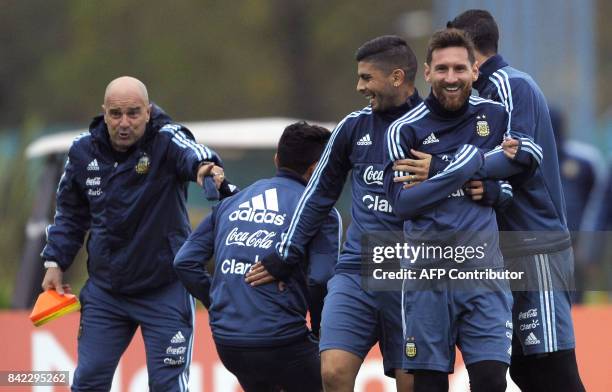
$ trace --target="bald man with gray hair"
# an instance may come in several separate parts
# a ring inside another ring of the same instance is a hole
[[[186,208],[187,188],[190,181],[197,181],[201,186],[206,176],[214,176],[216,186],[222,191],[230,188],[224,178],[221,160],[214,151],[197,143],[188,129],[176,123],[159,107],[150,103],[146,86],[136,78],[124,76],[111,81],[104,92],[103,114],[94,118],[88,130],[73,141],[58,188],[55,219],[47,230],[47,242],[42,254],[46,271],[42,286],[44,290],[55,290],[61,294],[70,291],[70,286],[63,283],[63,272],[69,268],[88,231],[87,254],[88,280],[80,291],[81,311],[78,344],[78,362],[72,386],[72,391],[109,391],[119,359],[131,341],[136,329],[140,327],[145,345],[150,391],[186,391],[192,351],[195,301],[177,279],[173,269],[173,257],[191,232]]]

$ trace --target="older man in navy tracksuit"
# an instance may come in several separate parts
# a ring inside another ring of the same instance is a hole
[[[337,260],[341,229],[340,218],[336,210],[332,211],[309,244],[306,256],[282,283],[275,282],[252,288],[245,280],[245,274],[252,269],[261,269],[258,261],[276,247],[289,224],[291,214],[295,209],[330,134],[323,128],[297,122],[286,128],[280,140],[275,160],[278,171],[275,177],[259,180],[233,197],[223,200],[192,234],[177,254],[174,264],[180,279],[192,294],[208,306],[213,337],[222,362],[238,379],[241,385],[247,392],[283,390],[292,391],[317,391],[321,389],[321,381],[318,345],[310,336],[305,320],[306,309],[313,309],[307,286],[313,281],[323,285],[330,278]],[[215,258],[214,277],[210,277],[204,268],[214,252]]]
[[[197,144],[189,131],[171,120],[159,107],[149,104],[146,88],[138,79],[122,77],[111,82],[106,90],[103,107],[105,115],[94,118],[89,130],[74,140],[58,188],[55,221],[47,230],[47,243],[42,253],[47,270],[42,286],[63,293],[62,272],[69,268],[89,229],[89,237],[87,242],[89,279],[80,293],[82,308],[79,332],[78,360],[72,391],[108,391],[119,359],[140,325],[145,345],[150,391],[186,391],[193,338],[194,300],[176,278],[171,265],[174,256],[190,232],[186,203],[188,183],[211,173],[222,175],[222,169],[206,162],[221,164],[218,156],[208,148]]]

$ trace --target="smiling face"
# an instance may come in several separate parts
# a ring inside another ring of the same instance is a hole
[[[478,67],[476,63],[470,62],[467,49],[463,47],[447,47],[434,50],[431,55],[431,64],[425,64],[425,78],[427,82],[431,84],[433,93],[440,103],[446,110],[453,111],[457,110],[463,105],[470,96],[473,82],[478,78]]]
[[[150,117],[150,107],[147,96],[146,89],[142,83],[135,79],[125,77],[114,80],[107,88],[105,96],[103,108],[104,112],[104,120],[107,126],[112,147],[118,151],[125,152],[133,145],[144,135],[147,123]]]
[[[359,61],[357,70],[358,76],[357,91],[365,96],[374,112],[383,112],[402,104],[403,99],[400,91],[397,87],[400,85],[397,80],[397,76],[393,71],[388,73],[373,62],[363,61]]]

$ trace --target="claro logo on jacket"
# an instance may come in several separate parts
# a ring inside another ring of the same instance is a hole
[[[250,201],[247,201],[239,205],[238,209],[232,212],[229,216],[229,221],[243,221],[252,222],[260,224],[262,223],[273,224],[281,227],[285,223],[286,214],[279,215],[278,198],[276,188],[265,190],[264,194],[260,194],[252,197]]]

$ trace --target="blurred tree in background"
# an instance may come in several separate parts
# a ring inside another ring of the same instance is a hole
[[[18,126],[30,116],[37,115],[45,124],[65,124],[86,126],[89,119],[99,111],[104,88],[111,79],[124,74],[138,76],[148,85],[151,97],[180,121],[193,120],[281,115],[332,121],[364,103],[354,91],[355,77],[354,52],[361,43],[377,35],[397,33],[398,16],[411,9],[429,8],[428,1],[384,1],[375,3],[361,0],[235,0],[224,2],[208,0],[184,0],[175,2],[110,0],[102,2],[75,0],[5,0],[0,7],[0,41],[3,57],[0,67],[0,130]]]

